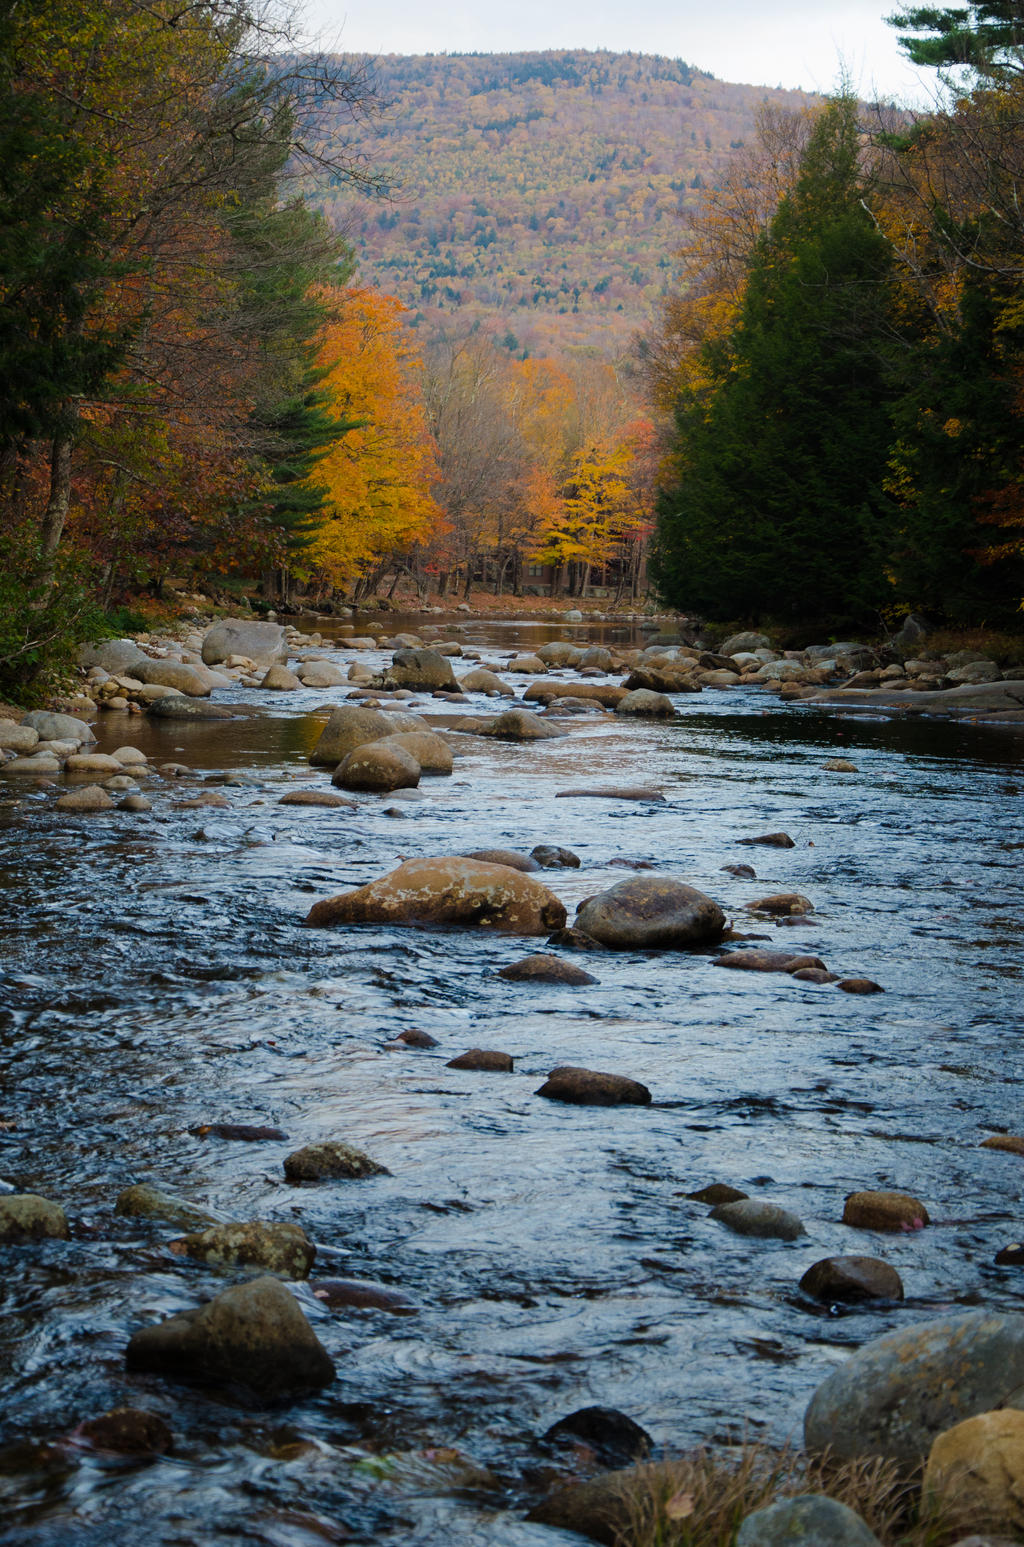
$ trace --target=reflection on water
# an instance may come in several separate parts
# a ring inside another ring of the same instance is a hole
[[[466,740],[452,779],[425,781],[422,802],[361,801],[358,812],[277,806],[284,789],[327,782],[305,762],[328,704],[345,690],[281,696],[222,690],[266,712],[213,726],[102,719],[100,748],[133,740],[156,760],[188,763],[192,778],[147,781],[151,815],[60,818],[44,788],[0,804],[0,1178],[65,1204],[73,1240],[0,1249],[1,1540],[26,1544],[134,1543],[205,1544],[215,1539],[280,1546],[338,1540],[553,1545],[559,1535],[521,1521],[542,1458],[535,1437],[566,1412],[595,1402],[624,1409],[669,1450],[740,1431],[796,1433],[808,1395],[849,1346],[948,1305],[1024,1306],[1017,1270],[993,1267],[994,1251],[1020,1234],[1024,1161],[978,1147],[987,1132],[1018,1129],[1019,740],[973,727],[829,717],[748,691],[683,697],[671,726],[580,718],[566,740],[521,746]],[[876,977],[888,992],[865,999],[779,976],[716,971],[709,955],[588,955],[593,988],[507,984],[495,971],[530,948],[510,938],[378,928],[311,933],[301,926],[311,901],[381,873],[408,856],[544,843],[575,849],[583,867],[544,875],[568,906],[630,874],[611,861],[646,861],[713,894],[739,926],[822,956],[838,974]],[[146,1180],[228,1216],[299,1221],[322,1248],[322,1272],[401,1286],[418,1312],[328,1308],[305,1288],[300,1301],[338,1365],[338,1381],[318,1396],[269,1414],[123,1369],[132,1330],[217,1292],[226,1280],[166,1251],[174,1230],[113,1215],[119,1189]],[[827,1314],[795,1291],[810,1262],[846,1250],[885,1256],[903,1275],[907,1303]],[[121,1403],[159,1411],[174,1430],[174,1452],[143,1466],[69,1444],[76,1423]],[[809,1234],[794,1245],[729,1237],[685,1192],[721,1180],[796,1211]],[[627,1073],[651,1086],[652,1108],[560,1108],[533,1093],[559,1062]],[[838,1223],[847,1191],[885,1185],[913,1191],[938,1223],[911,1237],[856,1236]],[[354,1142],[387,1166],[392,1175],[295,1189],[283,1182],[283,1155],[325,1137]],[[407,1452],[454,1446],[494,1473],[491,1488],[464,1490],[409,1461],[387,1480],[360,1465],[366,1451]],[[797,928],[748,921],[743,904],[783,888],[810,896],[817,910]],[[582,782],[659,784],[665,804],[553,799]],[[491,659],[565,629],[472,622]],[[289,1139],[245,1145],[190,1131],[213,1121],[280,1126]],[[464,1073],[445,1064],[472,1045],[511,1053],[514,1074]],[[737,840],[784,828],[792,850],[738,847]],[[183,807],[209,777],[231,809]],[[425,1052],[392,1041],[413,1026],[439,1041]],[[822,770],[838,749],[858,766],[855,775]],[[754,882],[721,871],[739,860],[756,866]]]

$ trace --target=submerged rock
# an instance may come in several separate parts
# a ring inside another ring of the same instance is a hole
[[[872,980],[865,978],[851,978],[838,981],[838,987],[845,992],[856,995],[868,995],[885,992],[883,987]]]
[[[110,810],[114,808],[115,803],[109,794],[98,785],[86,785],[60,796],[55,803],[57,809],[74,812],[91,813]]]
[[[600,1465],[607,1467],[623,1466],[645,1458],[653,1448],[651,1436],[639,1424],[617,1409],[601,1406],[590,1406],[578,1410],[555,1422],[544,1432],[543,1439],[546,1444],[582,1446],[591,1451]]]
[[[115,1213],[122,1216],[146,1218],[163,1221],[179,1228],[200,1227],[221,1223],[218,1216],[190,1202],[165,1193],[147,1184],[135,1184],[125,1189],[118,1195],[115,1206]]]
[[[903,1300],[904,1290],[899,1274],[888,1263],[876,1258],[857,1256],[835,1256],[815,1262],[800,1279],[800,1289],[821,1303],[858,1303],[874,1299]]]
[[[315,1259],[316,1249],[299,1225],[253,1221],[244,1223],[221,1224],[187,1235],[169,1243],[170,1251],[219,1268],[249,1267],[288,1278],[303,1279],[307,1277]]]
[[[715,1206],[746,1200],[750,1195],[728,1184],[720,1183],[712,1183],[698,1190],[684,1194],[689,1199]]]
[[[534,858],[505,849],[485,849],[468,853],[465,857],[469,859],[483,861],[487,863],[503,865],[524,873],[536,873],[541,867]]]
[[[609,1106],[622,1104],[645,1105],[651,1103],[651,1093],[646,1086],[628,1077],[570,1066],[554,1068],[545,1082],[534,1094],[569,1104]]]
[[[288,792],[280,798],[278,803],[282,805],[313,806],[336,808],[358,809],[358,804],[333,791],[323,790],[297,790]]]
[[[747,1236],[793,1241],[807,1232],[798,1217],[789,1211],[765,1201],[747,1198],[719,1205],[711,1211],[710,1218],[725,1225],[736,1234]]]
[[[555,798],[594,798],[628,800],[641,802],[658,803],[666,802],[664,794],[655,788],[643,786],[604,786],[591,788],[577,788],[556,792]]]
[[[379,1309],[402,1315],[416,1314],[419,1308],[403,1291],[384,1284],[356,1279],[324,1279],[310,1284],[314,1297],[322,1301],[332,1309],[347,1307]]]
[[[69,1235],[68,1221],[62,1207],[38,1195],[29,1193],[19,1194],[15,1193],[0,1197],[0,1242],[6,1243],[38,1240],[46,1238],[67,1239]]]
[[[824,962],[816,956],[754,948],[743,948],[724,952],[714,959],[713,966],[727,969],[763,972],[782,972],[792,974],[806,970],[827,971]]]
[[[842,1222],[859,1228],[890,1232],[915,1231],[928,1225],[930,1221],[928,1211],[922,1202],[910,1195],[895,1191],[863,1191],[850,1194],[845,1199]]]
[[[597,979],[572,962],[568,962],[550,953],[537,953],[498,970],[498,977],[515,982],[536,982],[562,984],[577,986],[597,984]]]
[[[488,1072],[512,1072],[514,1066],[512,1057],[504,1052],[480,1049],[471,1049],[465,1053],[448,1061],[445,1067],[461,1070]]]
[[[391,1175],[387,1169],[353,1146],[337,1141],[327,1141],[304,1147],[285,1158],[283,1163],[285,1175],[289,1181],[316,1181],[344,1178],[354,1179],[375,1175]]]
[[[88,1443],[97,1449],[123,1455],[150,1455],[163,1454],[173,1448],[173,1437],[170,1428],[161,1417],[145,1410],[131,1407],[119,1407],[79,1425],[74,1432],[74,1438]]]
[[[793,893],[778,893],[756,900],[746,905],[749,910],[777,915],[798,916],[814,912],[814,906],[804,895]]]
[[[879,1455],[910,1469],[924,1461],[937,1434],[980,1412],[1024,1405],[1024,1316],[983,1311],[926,1321],[867,1342],[817,1388],[805,1415],[806,1447],[816,1453],[828,1449],[837,1461]]]
[[[542,868],[580,868],[581,863],[580,857],[571,850],[559,846],[542,844],[534,847],[531,851],[531,858]]]
[[[540,882],[511,868],[457,857],[440,857],[406,861],[387,875],[360,888],[314,904],[304,923],[310,927],[329,927],[351,923],[458,924],[523,935],[544,934],[565,924],[566,915],[563,903]]]
[[[695,888],[667,878],[638,877],[621,882],[580,904],[574,921],[577,927],[609,948],[622,950],[677,949],[719,940],[725,926],[725,915],[714,901]]]
[[[766,846],[789,849],[795,847],[794,840],[787,834],[783,832],[775,832],[754,837],[744,838],[736,840],[738,844],[749,846]]]
[[[230,1288],[199,1308],[175,1315],[162,1322],[134,1333],[127,1347],[126,1362],[129,1371],[146,1371],[209,1383],[229,1383],[247,1387],[267,1400],[327,1385],[335,1378],[335,1367],[289,1290],[276,1278],[266,1276]]]

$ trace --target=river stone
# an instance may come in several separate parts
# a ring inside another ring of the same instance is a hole
[[[304,923],[310,927],[329,927],[340,924],[365,923],[420,924],[457,924],[482,927],[513,934],[538,935],[564,927],[567,912],[559,899],[537,880],[507,867],[458,857],[442,856],[407,861],[388,874],[364,886],[314,904]]]
[[[551,641],[539,647],[535,653],[545,665],[563,667],[578,664],[583,653],[580,647],[567,641]]]
[[[337,666],[327,661],[317,660],[303,663],[297,668],[295,674],[305,688],[319,690],[334,686],[345,685],[346,677]]]
[[[845,1198],[842,1222],[858,1228],[889,1232],[917,1231],[930,1223],[929,1212],[922,1202],[910,1195],[896,1191],[864,1191],[852,1193]]]
[[[999,667],[992,661],[981,660],[965,664],[950,670],[947,675],[947,680],[955,685],[980,685],[1001,680],[1002,675]]]
[[[551,1445],[567,1444],[585,1446],[603,1467],[623,1466],[644,1459],[653,1449],[652,1437],[637,1423],[619,1410],[602,1406],[590,1406],[578,1410],[555,1422],[544,1432],[543,1441]]]
[[[604,892],[585,900],[577,909],[575,926],[611,949],[633,950],[656,949],[676,949],[719,940],[725,926],[725,916],[717,904],[695,888],[667,878],[653,877],[636,877],[621,882]]]
[[[544,674],[547,669],[546,664],[534,653],[521,653],[514,656],[508,663],[507,669],[511,672],[525,674]]]
[[[119,1407],[80,1424],[74,1431],[74,1439],[86,1442],[99,1450],[125,1455],[153,1455],[162,1454],[172,1449],[173,1439],[171,1430],[162,1418],[143,1409],[128,1407]]]
[[[218,1216],[192,1203],[165,1193],[147,1184],[135,1184],[125,1189],[118,1195],[115,1206],[115,1213],[122,1216],[147,1218],[162,1221],[181,1229],[198,1228],[222,1223]]]
[[[410,1028],[398,1034],[395,1040],[413,1048],[427,1049],[439,1046],[438,1040],[420,1028]]]
[[[476,723],[475,734],[504,740],[523,741],[561,738],[567,734],[564,730],[544,721],[529,710],[517,708],[507,710],[487,720]]]
[[[978,1413],[938,1435],[931,1446],[922,1482],[922,1498],[951,1508],[973,1523],[1020,1532],[1024,1530],[1024,1412],[1013,1409]]]
[[[542,868],[569,868],[578,869],[581,865],[580,857],[572,851],[562,847],[550,845],[537,845],[531,851],[530,857]]]
[[[571,950],[604,952],[607,948],[580,929],[569,927],[554,931],[545,942],[549,945]]]
[[[291,1182],[342,1179],[355,1179],[376,1175],[390,1175],[389,1170],[355,1147],[339,1141],[326,1141],[299,1149],[285,1158],[283,1165],[286,1178]]]
[[[546,1081],[534,1094],[569,1104],[609,1106],[623,1104],[646,1105],[651,1102],[651,1093],[646,1086],[628,1077],[570,1066],[562,1066],[552,1070]]]
[[[720,867],[722,871],[729,873],[740,879],[756,879],[756,872],[752,866],[744,864],[728,864]]]
[[[184,696],[170,694],[161,697],[148,705],[147,714],[155,718],[177,720],[229,720],[235,717],[232,710],[227,707]]]
[[[42,753],[29,756],[19,756],[0,764],[0,768],[5,774],[44,775],[60,772],[60,761],[51,753]]]
[[[187,697],[175,686],[167,686],[156,684],[144,684],[134,689],[125,689],[132,692],[134,698],[139,704],[147,706],[157,702],[166,697]],[[103,702],[102,707],[110,708],[115,705],[121,706],[121,700],[118,695]]]
[[[484,668],[476,668],[459,680],[459,686],[463,692],[511,697],[515,697],[515,689],[501,679],[497,674]]]
[[[71,791],[59,797],[55,803],[57,809],[85,813],[106,811],[114,808],[114,801],[99,785],[91,784]]]
[[[647,665],[634,667],[626,677],[624,685],[627,691],[642,689],[659,694],[668,694],[678,692],[701,692],[701,684],[694,675],[690,661],[660,665]]]
[[[357,803],[329,790],[296,790],[288,792],[280,798],[278,803],[284,805],[341,808],[352,810],[358,809]]]
[[[143,795],[139,793],[130,793],[119,802],[116,809],[127,812],[142,813],[152,811],[152,803]]]
[[[348,704],[340,706],[333,711],[309,759],[311,765],[336,767],[350,752],[367,743],[408,731],[429,731],[430,727],[421,716],[407,712],[387,712],[377,709]]]
[[[268,668],[259,685],[261,689],[277,691],[294,691],[301,688],[303,684],[299,677],[280,662],[276,662]]]
[[[448,690],[457,691],[459,686],[449,659],[436,650],[426,648],[396,649],[391,665],[385,669],[382,678],[382,686],[388,689],[403,688],[418,691]]]
[[[982,1141],[980,1147],[1012,1153],[1018,1155],[1024,1155],[1024,1136],[997,1134],[989,1137]]]
[[[795,893],[779,893],[762,898],[745,905],[749,911],[763,912],[779,916],[801,916],[814,912],[814,906],[806,897]]]
[[[184,1312],[135,1333],[127,1346],[126,1361],[129,1371],[146,1371],[209,1382],[232,1382],[248,1387],[266,1400],[329,1384],[335,1377],[335,1367],[288,1289],[277,1279],[266,1276],[232,1287],[196,1310]]]
[[[385,1310],[394,1314],[404,1315],[417,1314],[419,1307],[403,1291],[384,1284],[356,1279],[326,1279],[313,1282],[310,1286],[315,1297],[332,1309],[347,1306]]]
[[[193,698],[207,697],[212,688],[203,675],[194,668],[183,663],[169,660],[147,660],[139,663],[132,669],[143,684],[149,686],[155,685],[174,690]]]
[[[50,1238],[67,1239],[69,1235],[68,1221],[61,1206],[35,1194],[15,1194],[0,1197],[0,1242],[7,1243]]]
[[[614,1547],[640,1539],[635,1535],[636,1513],[632,1503],[638,1492],[638,1482],[642,1479],[643,1496],[668,1500],[678,1489],[678,1464],[670,1461],[646,1464],[639,1473],[635,1466],[601,1473],[585,1481],[575,1481],[559,1486],[525,1515],[527,1521],[566,1531]],[[652,1535],[648,1540],[663,1540]]]
[[[503,865],[524,873],[534,873],[541,869],[535,858],[505,849],[486,849],[468,853],[465,857],[490,863]]]
[[[803,1224],[796,1215],[776,1205],[760,1200],[749,1198],[719,1205],[712,1210],[710,1218],[725,1225],[736,1234],[755,1237],[780,1239],[786,1241],[793,1241],[806,1233]]]
[[[365,743],[346,755],[333,774],[332,783],[340,788],[358,791],[384,792],[418,786],[421,775],[421,766],[412,754],[389,738],[387,744],[382,740]]]
[[[843,1503],[823,1494],[807,1494],[782,1500],[756,1511],[743,1521],[735,1538],[736,1547],[881,1547],[879,1540],[860,1516]]]
[[[299,1226],[293,1224],[254,1221],[241,1223],[219,1224],[169,1242],[170,1251],[219,1268],[250,1268],[287,1278],[306,1279],[316,1257],[316,1248]]]
[[[496,975],[509,981],[563,984],[574,986],[592,985],[600,981],[573,963],[549,953],[537,953],[500,969]]]
[[[513,1058],[502,1051],[473,1048],[446,1063],[446,1067],[461,1070],[488,1072],[513,1072]]]
[[[279,1128],[271,1126],[222,1122],[200,1124],[190,1128],[189,1132],[197,1137],[208,1138],[217,1138],[229,1141],[250,1142],[262,1142],[287,1139],[288,1134]]]
[[[856,995],[868,995],[885,992],[883,987],[872,980],[865,978],[842,979],[837,986],[845,992]]]
[[[688,1199],[715,1206],[746,1200],[750,1195],[725,1183],[712,1183],[698,1190],[684,1194]]]
[[[34,710],[24,715],[21,724],[35,730],[41,740],[72,740],[81,743],[89,743],[96,739],[94,732],[86,721],[71,715],[42,710]]]
[[[283,627],[277,623],[242,619],[227,619],[213,626],[204,636],[201,653],[203,663],[209,667],[228,661],[230,656],[239,656],[265,667],[279,661],[286,661],[288,654]]]
[[[813,1298],[823,1303],[858,1303],[873,1299],[904,1300],[904,1289],[899,1274],[887,1263],[879,1259],[859,1256],[837,1256],[820,1260],[812,1265],[800,1278],[800,1288]]]
[[[12,750],[18,753],[30,753],[40,739],[38,731],[33,727],[0,717],[0,749]]]
[[[66,775],[119,775],[122,771],[122,764],[115,756],[98,753],[77,753],[68,756],[63,767]]]
[[[712,965],[716,967],[750,971],[795,973],[806,969],[827,970],[821,959],[815,956],[751,948],[726,951],[714,959]]]
[[[758,845],[789,849],[795,847],[794,840],[787,834],[783,832],[776,832],[753,837],[744,838],[736,840],[738,844],[746,846]]]
[[[848,773],[857,773],[857,765],[850,760],[841,758],[834,758],[827,761],[821,765],[824,771]]]
[[[140,750],[133,746],[123,746],[118,748],[111,754],[123,768],[141,768],[146,766],[148,762],[146,755]]]
[[[808,982],[819,985],[825,985],[838,982],[838,975],[830,972],[824,967],[802,967],[791,971],[791,975],[795,981]]]
[[[453,751],[441,735],[428,730],[400,731],[377,740],[373,745],[379,747],[396,747],[410,754],[419,766],[422,772],[427,774],[450,775],[453,769]]]
[[[745,652],[754,652],[760,649],[770,649],[770,643],[768,637],[760,633],[749,631],[743,631],[730,636],[724,641],[720,648],[720,653],[725,656],[734,656],[738,653]]]
[[[910,1469],[924,1462],[935,1436],[966,1418],[991,1409],[1024,1406],[1024,1316],[982,1311],[930,1320],[889,1334],[865,1344],[819,1386],[806,1411],[804,1428],[807,1448],[815,1453],[827,1450],[839,1461],[878,1454]]]
[[[555,798],[595,798],[629,800],[647,803],[664,803],[666,798],[662,792],[652,787],[640,786],[604,786],[589,788],[576,788],[556,792]]]
[[[625,696],[615,705],[614,713],[627,716],[667,718],[675,716],[676,709],[667,695],[647,689],[638,688],[626,692]]]
[[[148,658],[135,641],[125,638],[99,641],[81,646],[78,653],[78,664],[85,669],[99,667],[114,676],[132,671],[135,666]]]

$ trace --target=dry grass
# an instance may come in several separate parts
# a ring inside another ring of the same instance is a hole
[[[623,1494],[619,1547],[731,1547],[740,1523],[756,1510],[787,1497],[809,1493],[825,1493],[858,1513],[885,1547],[948,1547],[980,1526],[976,1515],[949,1506],[921,1505],[920,1475],[908,1479],[893,1463],[875,1458],[835,1464],[789,1449],[776,1450],[749,1443],[725,1454],[699,1449],[672,1462],[636,1467]]]

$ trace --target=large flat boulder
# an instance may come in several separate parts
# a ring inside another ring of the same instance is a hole
[[[465,858],[445,856],[407,861],[388,874],[364,886],[314,904],[304,923],[309,927],[330,927],[341,924],[388,923],[403,925],[461,925],[486,928],[509,934],[542,935],[563,927],[567,916],[563,903],[538,880],[511,868]]]
[[[144,684],[161,686],[174,689],[189,697],[205,697],[209,695],[211,687],[205,675],[192,666],[169,660],[145,660],[133,664],[133,675]]]
[[[268,666],[278,661],[286,662],[288,654],[283,626],[272,622],[241,619],[226,619],[213,626],[204,637],[202,648],[202,660],[208,666],[214,666],[236,655],[248,658],[258,665]]]
[[[717,941],[725,929],[725,914],[715,902],[697,889],[672,879],[651,876],[628,879],[579,904],[574,926],[609,948],[626,950],[675,949]]]
[[[185,1311],[135,1333],[127,1346],[126,1361],[128,1370],[145,1371],[207,1383],[241,1385],[268,1399],[328,1385],[335,1377],[334,1365],[289,1290],[276,1278],[264,1276],[229,1289],[196,1310]]]
[[[87,722],[75,716],[44,710],[33,710],[24,715],[20,723],[24,726],[36,730],[40,739],[46,741],[77,741],[81,743],[93,742],[96,738],[94,732]]]
[[[975,712],[1024,711],[1024,680],[1005,680],[981,684],[967,684],[947,690],[896,692],[883,688],[838,688],[815,694],[807,701],[833,703],[847,707],[852,706],[894,708],[940,714],[959,715]]]
[[[421,716],[407,712],[390,712],[346,703],[333,711],[309,759],[311,765],[336,767],[351,752],[360,746],[395,734],[416,731],[430,732],[430,727]]]
[[[925,1461],[935,1436],[965,1419],[996,1408],[1024,1408],[1024,1316],[983,1311],[929,1320],[868,1342],[819,1386],[805,1413],[806,1448],[818,1453],[827,1449],[839,1461],[861,1456],[882,1456],[910,1469]]]

